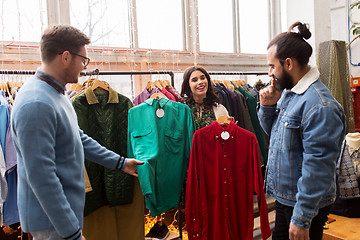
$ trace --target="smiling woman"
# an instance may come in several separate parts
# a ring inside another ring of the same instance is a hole
[[[225,116],[228,117],[229,115],[225,107],[220,104],[220,100],[216,94],[210,80],[210,76],[204,67],[198,66],[192,66],[186,69],[183,76],[183,82],[181,88],[181,95],[184,99],[184,101],[192,110],[197,130],[204,127],[209,125],[221,116]]]

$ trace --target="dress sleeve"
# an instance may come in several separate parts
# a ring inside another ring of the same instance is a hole
[[[192,144],[188,174],[186,187],[185,210],[185,220],[187,228],[188,234],[190,240],[197,240],[203,238],[202,233],[207,233],[207,215],[206,217],[207,210],[202,208],[206,207],[206,203],[202,201],[201,195],[204,194],[203,191],[204,186],[202,186],[200,165],[201,159],[199,150],[197,146],[199,142],[199,135],[195,132]]]
[[[253,153],[254,181],[254,185],[255,191],[257,195],[258,208],[260,213],[260,225],[261,229],[262,237],[264,240],[269,238],[271,234],[271,231],[269,226],[267,205],[263,185],[263,181],[261,171],[258,147],[257,141],[256,140],[254,136],[252,145]]]
[[[186,142],[186,158],[189,159],[190,157],[191,147],[196,127],[195,128],[195,123],[193,115],[191,109],[186,105],[187,120],[186,123],[187,126],[186,126],[188,130],[188,134]]]

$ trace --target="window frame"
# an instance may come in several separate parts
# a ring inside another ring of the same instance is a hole
[[[119,61],[119,58],[134,62],[138,62],[141,68],[145,68],[146,64],[142,64],[144,58],[151,52],[153,60],[159,63],[162,61],[164,53],[178,55],[180,64],[200,64],[204,66],[209,66],[208,69],[214,71],[220,70],[223,71],[225,66],[227,71],[247,71],[262,71],[267,69],[267,63],[265,54],[242,54],[240,47],[240,33],[239,18],[237,9],[239,5],[238,0],[233,0],[233,6],[234,36],[233,42],[235,51],[234,53],[223,53],[201,52],[199,46],[199,33],[197,11],[197,0],[182,0],[183,28],[184,32],[183,37],[183,51],[140,49],[138,43],[136,8],[136,0],[127,0],[129,8],[130,40],[130,44],[129,48],[114,47],[108,46],[104,47],[90,46],[88,51],[92,58],[99,61],[115,63]],[[48,25],[66,24],[70,24],[70,15],[69,0],[46,0],[47,4],[48,21]],[[25,59],[21,59],[15,54],[20,51],[3,45],[3,53],[7,54],[7,58],[11,62],[17,61],[22,62],[33,61],[33,64],[39,62],[39,51],[37,50],[39,43],[17,43],[20,45],[31,45],[32,48],[21,50],[21,57],[25,57]],[[269,29],[270,39],[281,31],[281,20],[276,13],[280,11],[279,1],[275,0],[268,0],[269,18]],[[103,51],[113,52],[116,54],[109,54],[105,61]],[[131,60],[129,60],[129,52],[131,52]]]

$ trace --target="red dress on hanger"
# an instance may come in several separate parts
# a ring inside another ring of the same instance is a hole
[[[186,190],[186,226],[190,240],[234,240],[253,239],[253,227],[254,223],[253,202],[254,191],[256,191],[260,214],[261,230],[263,239],[267,239],[271,234],[268,219],[268,214],[259,159],[259,148],[256,138],[254,134],[237,126],[232,122],[227,125],[221,125],[215,121],[210,125],[196,131],[193,138],[188,174]],[[221,134],[225,131],[230,134],[228,139],[224,140]]]

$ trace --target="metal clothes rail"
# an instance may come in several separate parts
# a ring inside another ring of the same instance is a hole
[[[0,70],[0,74],[9,75],[31,75],[35,74],[35,71],[29,70]]]
[[[85,71],[80,73],[80,76],[104,75],[170,75],[171,79],[171,85],[174,86],[174,72],[170,71],[101,71],[98,69],[91,69],[93,70]],[[28,70],[0,70],[0,74],[11,75],[31,75],[35,74],[36,71]]]
[[[210,76],[211,75],[266,75],[269,73],[265,71],[263,72],[251,72],[253,71],[245,72],[240,71],[238,72],[217,72],[213,71],[215,72],[208,72]]]
[[[83,72],[80,73],[80,76],[102,75],[170,75],[171,79],[171,85],[174,86],[174,72],[170,71],[103,71],[103,72],[98,70],[100,69],[95,69],[91,70]]]

